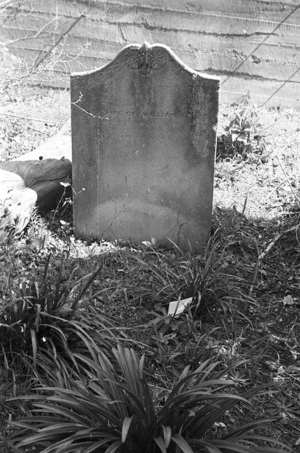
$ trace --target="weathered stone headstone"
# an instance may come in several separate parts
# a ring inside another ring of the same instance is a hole
[[[154,240],[163,243],[170,239],[183,249],[190,248],[195,251],[203,250],[210,233],[219,88],[219,79],[202,76],[182,63],[168,47],[161,45],[150,46],[146,43],[142,46],[128,45],[107,65],[97,70],[71,76],[73,188],[77,194],[74,204],[74,224],[78,235],[87,238],[121,239],[136,242]]]

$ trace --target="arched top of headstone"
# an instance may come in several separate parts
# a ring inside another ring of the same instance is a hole
[[[178,64],[178,68],[186,71],[205,80],[206,79],[219,81],[218,77],[209,76],[209,77],[191,68],[181,61],[173,51],[166,45],[156,43],[151,46],[146,40],[142,45],[136,44],[129,44],[122,49],[111,62],[99,68],[89,71],[74,73],[70,76],[73,79],[90,76],[95,76],[100,72],[105,72],[105,70],[116,69],[121,66],[124,68],[124,66],[128,68],[136,71],[143,76],[146,76],[156,71],[161,69],[171,62]]]

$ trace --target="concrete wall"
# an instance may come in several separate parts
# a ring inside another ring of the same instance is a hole
[[[69,73],[76,71],[83,71],[101,66],[110,61],[126,44],[147,42],[167,44],[186,64],[198,71],[222,77],[221,102],[232,102],[248,91],[259,104],[277,105],[300,108],[300,4],[294,0],[116,0],[23,0],[23,2],[11,1],[11,5],[1,15],[1,39],[14,54],[26,59],[29,69],[34,63],[40,70],[30,78],[36,83],[55,86],[69,86]]]

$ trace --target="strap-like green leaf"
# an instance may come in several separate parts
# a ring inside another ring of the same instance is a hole
[[[122,429],[121,440],[123,444],[126,440],[130,427],[131,423],[132,423],[133,417],[132,416],[130,417],[125,417],[125,419],[123,421]]]
[[[181,435],[177,434],[174,434],[171,439],[175,442],[183,453],[195,453],[187,442]]]
[[[156,443],[159,448],[161,452],[162,453],[167,453],[167,452],[164,441],[161,436],[157,438],[154,438],[155,443]]]

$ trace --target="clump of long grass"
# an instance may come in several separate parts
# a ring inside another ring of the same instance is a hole
[[[63,259],[57,273],[53,273],[50,265],[51,259],[49,255],[45,265],[42,276],[38,280],[35,275],[32,280],[12,291],[10,299],[2,302],[0,310],[0,338],[1,344],[0,359],[2,366],[9,370],[32,376],[32,372],[52,376],[53,367],[58,369],[61,374],[62,370],[66,381],[70,373],[79,372],[74,353],[79,352],[93,357],[93,348],[100,345],[108,350],[112,345],[117,343],[117,339],[113,333],[112,324],[100,310],[94,311],[90,303],[84,303],[84,298],[95,278],[101,271],[103,263],[92,273],[77,280],[74,275],[75,269],[66,278],[63,268]]]
[[[136,257],[142,268],[147,268],[151,274],[152,283],[151,294],[152,301],[167,306],[171,301],[192,298],[192,302],[189,307],[194,319],[212,318],[220,312],[226,313],[234,311],[242,313],[252,301],[247,292],[249,285],[240,271],[238,273],[236,267],[232,265],[234,258],[229,248],[230,242],[223,238],[221,233],[218,229],[210,239],[203,255],[191,255],[178,249],[176,258],[153,251],[157,259],[149,263],[140,257]],[[149,298],[149,287],[145,291],[145,295]]]
[[[213,430],[217,422],[221,421],[226,413],[239,403],[246,403],[250,397],[263,393],[262,389],[251,390],[241,395],[230,394],[226,391],[233,383],[224,377],[224,372],[216,372],[217,363],[204,362],[192,373],[186,367],[176,385],[167,393],[164,403],[155,400],[151,387],[144,374],[144,355],[140,359],[133,350],[118,346],[113,351],[114,361],[100,350],[95,361],[81,355],[75,355],[85,366],[85,375],[81,381],[73,380],[69,388],[40,386],[34,395],[25,395],[22,399],[31,402],[34,408],[30,416],[14,421],[13,425],[18,428],[10,440],[15,447],[22,449],[34,446],[44,453],[68,453],[73,452],[90,453],[95,452],[104,453],[194,453],[271,453],[286,452],[290,450],[275,440],[253,433],[253,429],[259,428],[270,420],[256,420],[244,426],[234,429],[219,437],[214,437]],[[260,447],[260,442],[267,442],[270,446]]]

